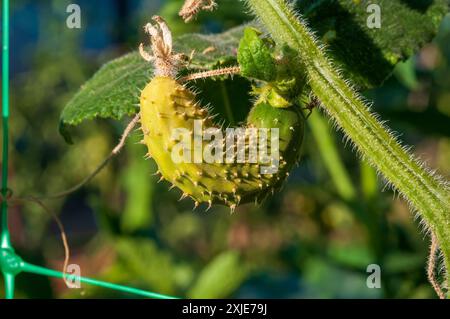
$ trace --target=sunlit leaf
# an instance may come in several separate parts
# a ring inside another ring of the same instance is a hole
[[[205,267],[194,285],[188,293],[189,298],[225,298],[232,294],[242,283],[246,276],[247,271],[240,261],[239,253],[234,251],[229,251],[221,254],[214,259]]]

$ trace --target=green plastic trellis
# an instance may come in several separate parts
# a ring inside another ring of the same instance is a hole
[[[2,158],[1,221],[0,269],[4,277],[5,291],[6,299],[14,299],[14,293],[15,277],[23,272],[64,279],[64,277],[84,283],[97,286],[150,298],[163,299],[176,299],[173,297],[169,296],[120,285],[110,283],[80,276],[69,275],[65,275],[61,272],[34,265],[26,262],[19,256],[15,252],[10,239],[10,234],[8,226],[8,204],[7,199],[9,195],[8,182],[8,166],[9,132],[9,29],[10,25],[9,20],[9,0],[3,0],[2,13],[2,38],[3,44],[2,53],[2,124],[3,141]]]

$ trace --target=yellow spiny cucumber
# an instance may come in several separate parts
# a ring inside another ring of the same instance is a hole
[[[255,92],[260,95],[248,115],[247,122],[243,127],[224,130],[213,122],[213,116],[196,101],[196,95],[174,78],[186,60],[185,56],[172,53],[172,38],[169,28],[161,17],[153,17],[157,25],[147,24],[144,30],[151,35],[153,56],[146,52],[142,43],[140,47],[141,56],[155,66],[155,77],[142,91],[140,101],[141,124],[144,135],[143,144],[148,146],[148,156],[153,158],[158,165],[161,180],[166,180],[183,191],[182,198],[191,197],[195,202],[195,208],[201,203],[229,205],[233,211],[238,204],[254,201],[259,202],[272,192],[280,188],[293,166],[298,160],[304,132],[304,119],[298,108],[290,105],[288,101],[280,104],[274,101],[285,100],[269,84]],[[227,73],[222,71],[201,73],[208,76]],[[231,68],[234,72],[240,68]]]
[[[303,117],[296,108],[275,108],[264,102],[259,103],[252,108],[247,120],[247,128],[264,129],[272,129],[277,128],[279,133],[279,161],[278,166],[273,174],[263,174],[260,169],[267,164],[261,164],[258,157],[258,163],[251,163],[246,159],[246,163],[204,163],[206,162],[195,163],[194,159],[195,145],[194,137],[195,123],[201,122],[204,129],[211,128],[220,129],[213,123],[212,118],[207,110],[199,106],[193,93],[170,77],[155,77],[142,92],[141,99],[141,121],[144,134],[144,143],[148,146],[149,154],[157,163],[162,177],[183,191],[184,196],[189,196],[195,200],[196,204],[204,202],[211,204],[216,203],[226,204],[233,208],[240,203],[262,200],[268,193],[279,188],[298,159],[304,131]],[[185,145],[193,145],[188,151],[191,161],[183,162],[174,161],[173,156],[174,149],[180,141],[173,138],[173,132],[182,129],[191,132],[189,139]],[[248,133],[245,138],[246,150],[250,153],[250,138]],[[225,133],[223,133],[224,138],[219,142],[224,153],[226,153]],[[210,141],[201,140],[201,149],[208,149]],[[271,134],[267,134],[267,145],[271,145]],[[232,159],[237,160],[236,155]]]

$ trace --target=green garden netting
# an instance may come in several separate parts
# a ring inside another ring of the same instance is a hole
[[[15,277],[21,273],[27,273],[64,279],[97,286],[122,292],[144,297],[160,299],[175,299],[173,297],[130,287],[106,282],[84,277],[71,275],[28,263],[15,253],[10,238],[10,234],[8,226],[8,200],[11,196],[11,192],[8,187],[8,169],[9,129],[9,38],[9,29],[10,25],[9,16],[9,0],[3,0],[2,5],[2,111],[2,134],[3,138],[2,161],[1,208],[1,235],[0,258],[0,269],[4,276],[5,295],[8,300],[14,298]]]

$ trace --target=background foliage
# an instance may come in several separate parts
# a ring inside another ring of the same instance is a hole
[[[59,213],[68,233],[73,255],[71,262],[80,264],[83,274],[164,293],[193,297],[339,297],[380,297],[432,298],[434,294],[426,280],[424,268],[428,245],[404,202],[383,187],[383,182],[342,143],[338,143],[339,152],[358,192],[358,204],[342,199],[331,179],[315,141],[308,131],[301,164],[293,173],[284,190],[259,207],[245,205],[230,217],[228,209],[217,207],[206,213],[201,210],[191,212],[193,204],[188,201],[178,202],[179,192],[168,192],[165,183],[157,184],[152,174],[156,170],[154,162],[144,160],[145,148],[137,144],[139,133],[135,134],[123,153],[87,187],[63,200],[50,203],[53,210]],[[68,146],[57,132],[61,111],[85,82],[104,63],[135,49],[144,38],[141,27],[155,13],[163,14],[178,35],[194,31],[219,33],[250,20],[239,2],[227,1],[213,14],[203,13],[195,23],[186,25],[176,16],[182,1],[115,1],[109,0],[79,1],[83,14],[83,29],[70,31],[65,26],[67,0],[39,1],[14,0],[13,15],[12,143],[11,186],[17,194],[50,194],[73,185],[92,171],[117,141],[126,121],[98,120],[86,122],[71,131],[74,145]],[[408,144],[415,145],[415,152],[446,176],[450,176],[450,20],[449,16],[441,23],[437,38],[404,63],[397,66],[393,75],[381,87],[363,92],[376,103],[373,108],[381,114]],[[392,70],[392,65],[415,50],[417,43],[397,43],[388,53],[375,34],[360,28],[365,1],[319,1],[301,1],[300,7],[322,39],[330,44],[338,59],[352,58],[354,70],[348,71],[362,88],[379,85]],[[35,208],[26,206],[11,209],[12,239],[19,253],[28,261],[60,269],[63,257],[58,231],[51,218]],[[244,119],[249,106],[246,80],[197,82],[205,102],[212,102],[231,124]],[[60,281],[25,275],[18,277],[18,297],[130,297],[86,286],[81,290],[67,290]],[[131,87],[138,89],[141,83],[123,81],[124,90],[109,98],[109,106],[118,108],[114,116],[118,118],[133,112]],[[382,266],[382,290],[366,288],[366,267],[374,262]],[[385,1],[387,3],[404,3],[412,18],[445,2]],[[349,53],[358,54],[358,40],[350,48],[346,41],[359,37],[369,38],[372,46],[355,58],[334,48],[347,47]],[[405,30],[426,38],[439,23],[431,21]],[[131,55],[137,70],[143,84],[152,70]],[[77,118],[83,99],[73,106],[68,124],[79,124],[83,117]],[[382,58],[376,73],[364,59],[369,59],[367,52]],[[100,96],[93,94],[89,100],[95,107],[94,114],[104,101],[94,100]]]

